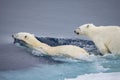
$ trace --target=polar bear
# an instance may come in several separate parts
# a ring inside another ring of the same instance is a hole
[[[16,39],[24,41],[25,43],[34,49],[43,53],[44,54],[54,56],[68,56],[69,57],[78,59],[82,57],[87,57],[89,54],[83,49],[79,47],[71,45],[65,45],[52,47],[48,45],[37,40],[33,34],[28,33],[24,32],[22,32],[12,35],[13,38]]]
[[[84,35],[88,36],[92,41],[93,39],[93,41],[97,47],[103,55],[109,53],[111,53],[120,54],[120,27],[116,26],[96,26],[92,24],[86,24],[82,25],[74,31],[77,35]]]

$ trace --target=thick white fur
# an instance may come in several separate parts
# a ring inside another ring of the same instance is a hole
[[[120,54],[120,28],[117,26],[96,26],[92,24],[85,24],[81,26],[75,30],[75,33],[79,35],[85,35],[89,37],[91,39],[92,39],[95,44],[98,48],[102,54],[113,53]]]
[[[25,41],[28,45],[37,50],[43,52],[41,53],[53,56],[66,56],[78,59],[83,56],[88,56],[89,54],[83,49],[79,47],[71,45],[65,45],[52,47],[48,45],[37,40],[33,34],[28,33],[24,32],[19,32],[21,33],[18,33],[12,36],[17,39],[19,39]]]

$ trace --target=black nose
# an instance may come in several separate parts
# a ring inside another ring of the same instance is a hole
[[[77,35],[80,35],[78,34],[80,33],[76,32]]]
[[[14,38],[14,35],[11,36]]]
[[[78,36],[80,34],[75,30],[74,29],[74,34],[75,32]]]

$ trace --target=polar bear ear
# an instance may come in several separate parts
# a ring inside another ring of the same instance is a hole
[[[89,28],[91,26],[89,24],[85,27]]]

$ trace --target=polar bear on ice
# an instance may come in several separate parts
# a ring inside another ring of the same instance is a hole
[[[71,45],[64,45],[52,47],[48,45],[37,40],[33,34],[28,33],[24,32],[22,32],[12,35],[13,38],[16,39],[24,41],[25,43],[34,49],[43,53],[44,54],[54,56],[66,56],[78,59],[82,57],[85,57],[89,55],[85,50],[79,47]]]
[[[85,35],[89,37],[91,39],[92,39],[95,44],[102,54],[103,54],[111,53],[120,54],[120,27],[116,26],[96,26],[92,24],[85,24],[81,26],[74,31],[77,35]]]

